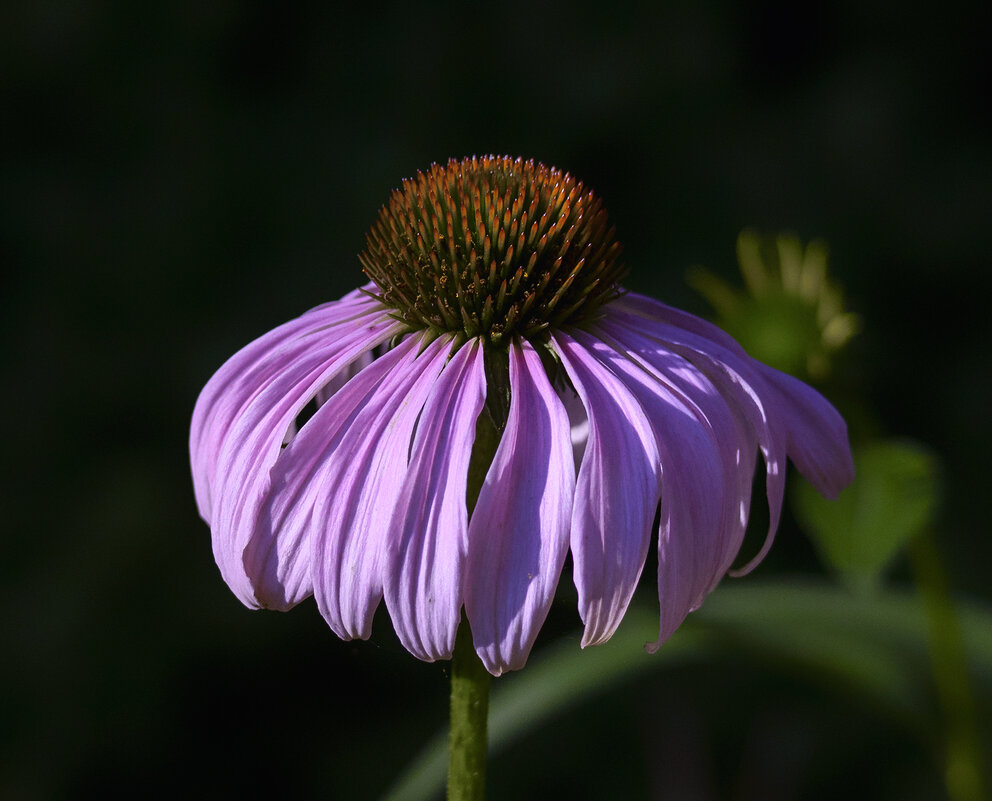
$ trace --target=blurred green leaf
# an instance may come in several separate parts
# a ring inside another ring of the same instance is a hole
[[[902,441],[887,441],[875,443],[855,451],[856,479],[835,501],[827,501],[805,482],[797,484],[793,494],[798,520],[813,540],[823,559],[851,584],[863,588],[874,586],[882,572],[908,540],[932,522],[937,496],[936,458],[920,444]]]
[[[538,652],[524,670],[504,677],[494,685],[490,718],[490,759],[562,711],[639,675],[689,661],[699,662],[719,652],[749,653],[778,665],[863,696],[919,732],[936,728],[932,681],[929,667],[927,618],[919,598],[905,592],[886,591],[865,599],[823,582],[786,581],[763,583],[721,586],[656,655],[648,656],[640,646],[657,630],[657,612],[644,606],[632,606],[617,634],[603,646],[580,650],[574,637]],[[390,801],[424,801],[442,798],[447,764],[447,733],[441,732],[433,738],[385,796]],[[970,604],[957,608],[964,641],[974,677],[992,685],[992,610]]]

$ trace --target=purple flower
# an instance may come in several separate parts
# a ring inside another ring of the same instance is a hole
[[[832,498],[854,477],[845,424],[833,407],[811,387],[751,359],[728,334],[693,316],[621,288],[620,250],[599,201],[571,176],[532,162],[488,157],[449,162],[403,183],[380,213],[361,258],[370,284],[266,333],[230,358],[206,384],[194,411],[189,445],[197,504],[212,533],[214,555],[226,582],[247,607],[287,610],[312,594],[329,626],[343,639],[368,638],[376,606],[384,599],[402,645],[422,660],[450,659],[463,607],[479,656],[493,675],[523,666],[552,602],[566,556],[571,551],[584,646],[607,641],[619,625],[638,583],[652,538],[657,537],[660,632],[653,652],[731,569],[745,533],[758,450],[764,458],[771,525],[757,563],[768,549],[780,518],[787,455],[820,492]]]

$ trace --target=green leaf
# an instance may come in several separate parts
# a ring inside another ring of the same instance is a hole
[[[865,599],[823,582],[782,581],[761,583],[750,581],[721,586],[656,655],[647,655],[641,645],[657,631],[657,609],[632,605],[618,631],[606,645],[580,650],[575,636],[536,653],[526,668],[496,681],[490,707],[490,759],[494,759],[534,728],[544,725],[562,711],[649,671],[661,672],[674,665],[702,661],[718,653],[751,654],[787,670],[868,698],[918,732],[936,728],[926,615],[919,598],[906,592],[884,591]],[[426,801],[443,797],[447,760],[447,731],[437,733],[384,797],[392,801]],[[956,609],[973,677],[992,687],[992,611],[974,604]]]
[[[909,539],[921,531],[932,522],[937,498],[936,459],[921,445],[910,442],[887,441],[876,443],[855,451],[856,479],[834,502],[823,499],[808,483],[798,483],[794,492],[795,510],[800,523],[813,540],[824,560],[850,583],[863,588],[875,585],[883,571]]]

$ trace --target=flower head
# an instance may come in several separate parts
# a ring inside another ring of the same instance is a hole
[[[706,297],[717,312],[720,325],[757,357],[781,370],[822,378],[830,372],[832,356],[858,332],[861,323],[856,315],[845,310],[842,292],[829,278],[827,272],[827,249],[822,241],[814,240],[804,247],[796,237],[784,234],[773,237],[762,237],[750,230],[744,230],[738,238],[737,253],[740,270],[745,282],[746,291],[738,291],[720,277],[702,268],[691,270],[689,282]]]
[[[189,442],[199,512],[211,527],[215,558],[226,582],[246,606],[286,610],[313,594],[328,625],[343,639],[369,637],[374,613],[383,598],[403,646],[423,661],[450,658],[463,608],[478,652],[491,674],[523,666],[553,599],[567,553],[571,552],[585,647],[608,640],[624,615],[643,569],[651,540],[657,536],[660,625],[655,650],[730,570],[745,534],[758,451],[764,459],[771,524],[759,561],[775,535],[783,496],[787,455],[820,492],[832,498],[854,477],[844,421],[822,396],[799,381],[753,360],[725,333],[702,320],[621,288],[620,251],[599,200],[573,177],[528,160],[488,157],[449,162],[403,183],[379,215],[360,258],[371,283],[266,333],[230,358],[208,382],[196,403]]]

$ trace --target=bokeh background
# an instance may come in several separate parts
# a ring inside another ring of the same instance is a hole
[[[364,232],[399,179],[449,157],[494,152],[531,157],[569,170],[602,195],[625,245],[630,287],[704,315],[712,310],[684,279],[696,264],[739,284],[733,244],[744,226],[829,242],[831,273],[864,323],[833,377],[834,397],[860,436],[905,436],[926,445],[940,462],[942,497],[936,535],[954,597],[991,602],[989,525],[992,299],[992,69],[989,4],[720,2],[443,5],[412,3],[113,2],[62,1],[7,5],[0,30],[0,257],[4,266],[2,303],[4,556],[0,563],[0,797],[7,799],[210,797],[374,798],[447,718],[444,666],[420,664],[399,647],[383,614],[369,643],[339,643],[309,602],[288,615],[245,611],[221,581],[193,501],[186,451],[189,418],[199,389],[229,354],[277,324],[358,285]],[[925,745],[885,711],[763,659],[731,649],[699,664],[652,673],[561,714],[491,764],[493,798],[943,798],[940,770]],[[831,575],[790,514],[757,578]],[[565,599],[536,646],[577,635],[577,618]],[[900,555],[886,581],[908,587],[912,573]]]

